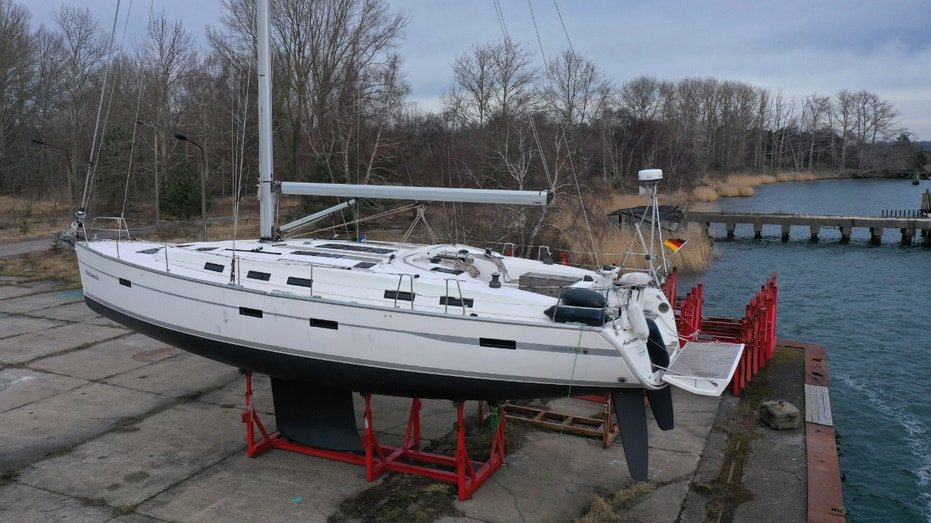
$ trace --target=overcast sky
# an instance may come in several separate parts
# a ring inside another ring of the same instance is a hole
[[[531,3],[547,58],[569,46],[555,6],[559,5],[573,49],[593,59],[609,79],[617,85],[637,76],[648,75],[670,80],[697,77],[738,80],[795,95],[832,94],[841,89],[868,89],[893,102],[901,114],[900,123],[920,139],[931,141],[931,4],[925,1],[751,1],[707,2],[685,1],[654,2],[535,0]],[[450,84],[452,59],[475,45],[502,39],[502,31],[493,0],[389,0],[394,8],[409,15],[407,35],[399,50],[405,61],[405,71],[412,88],[411,99],[427,109],[436,108],[439,95]],[[157,9],[164,7],[170,16],[180,18],[201,44],[206,25],[217,25],[219,9],[217,0],[121,0],[124,11],[132,3],[128,33],[131,39],[142,36],[150,3]],[[106,29],[110,29],[117,0],[13,0],[31,9],[34,24],[51,24],[51,12],[62,3],[88,6]],[[540,52],[527,1],[500,0],[506,29],[512,38],[526,44],[539,61]]]

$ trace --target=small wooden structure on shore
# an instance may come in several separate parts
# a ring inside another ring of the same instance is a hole
[[[849,242],[853,227],[869,228],[872,243],[880,244],[884,229],[898,229],[901,234],[901,242],[905,245],[911,244],[918,231],[922,237],[929,237],[928,231],[931,230],[931,218],[918,214],[914,217],[872,217],[784,214],[706,212],[688,212],[687,221],[703,224],[707,228],[713,223],[724,223],[728,240],[732,239],[737,224],[748,224],[753,226],[755,238],[762,238],[763,225],[781,225],[781,241],[788,241],[791,226],[809,227],[812,241],[817,241],[821,227],[839,228],[841,235],[841,242]]]

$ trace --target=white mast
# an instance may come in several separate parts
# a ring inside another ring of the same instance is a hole
[[[272,188],[273,170],[272,124],[271,71],[269,24],[269,0],[258,0],[256,4],[257,38],[258,99],[259,149],[259,188],[260,210],[260,237],[264,239],[273,238],[274,216],[274,204]]]

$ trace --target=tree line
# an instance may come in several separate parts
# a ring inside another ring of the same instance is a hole
[[[634,188],[637,169],[662,167],[675,188],[687,188],[705,177],[735,171],[858,171],[913,168],[921,159],[893,104],[873,92],[852,90],[799,97],[742,82],[698,77],[672,81],[643,76],[618,84],[606,77],[593,60],[571,49],[545,57],[524,43],[506,39],[465,48],[450,64],[449,86],[436,110],[417,109],[409,100],[410,88],[398,50],[408,19],[383,0],[278,0],[272,3],[275,178],[290,180],[552,190],[570,208],[585,193]],[[92,210],[102,214],[143,207],[176,215],[185,211],[171,207],[180,194],[191,193],[204,160],[208,168],[208,192],[211,199],[254,194],[257,164],[254,0],[220,0],[222,17],[206,31],[207,48],[198,48],[191,30],[162,10],[149,13],[146,33],[135,38],[121,33],[122,17],[113,32],[86,9],[64,5],[54,12],[51,24],[32,30],[29,7],[13,0],[0,0],[0,193],[63,200],[75,208],[83,199],[87,172],[93,173]],[[555,226],[548,210],[513,210],[503,237],[529,244]],[[449,228],[464,231],[470,220],[462,208],[449,208]]]

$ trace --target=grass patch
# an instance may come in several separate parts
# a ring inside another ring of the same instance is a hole
[[[624,512],[645,496],[655,491],[658,486],[653,482],[637,482],[604,497],[594,493],[592,503],[583,515],[575,519],[574,523],[591,523],[612,522],[621,521]]]
[[[0,259],[0,275],[25,278],[16,283],[30,282],[44,280],[54,280],[62,282],[62,288],[81,286],[76,256],[73,249],[69,247],[59,247],[40,252],[5,258]]]

